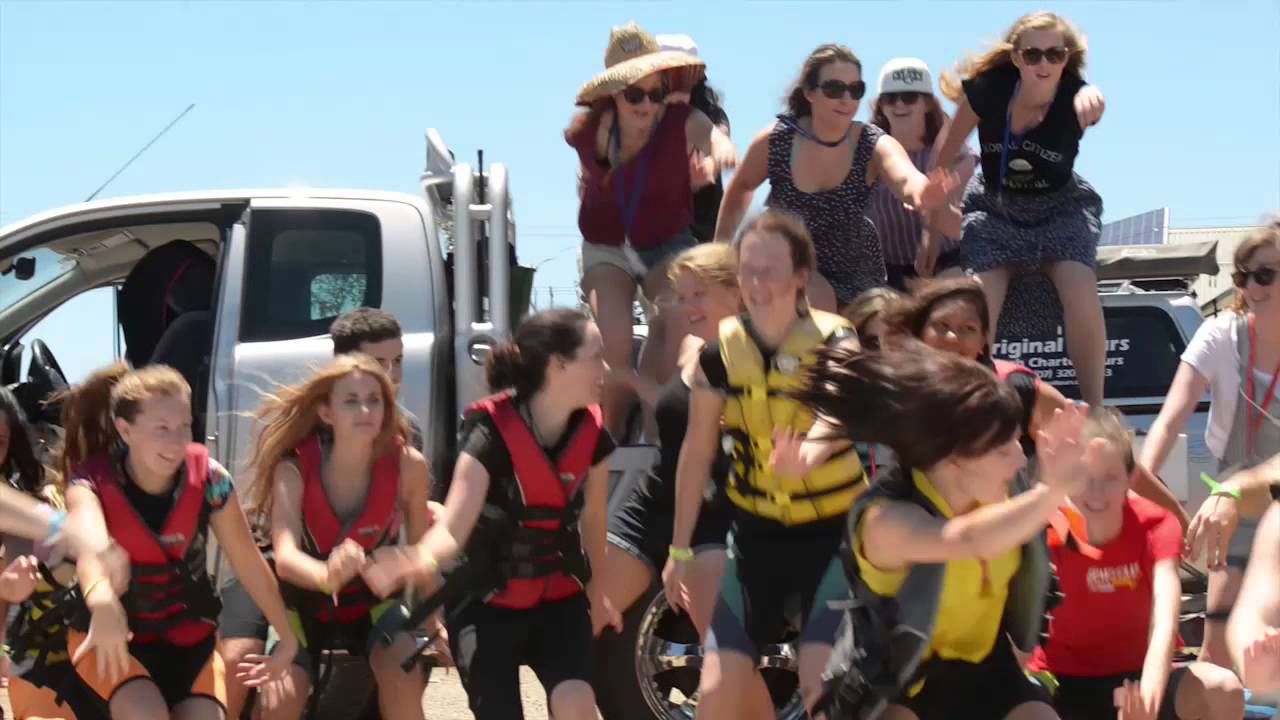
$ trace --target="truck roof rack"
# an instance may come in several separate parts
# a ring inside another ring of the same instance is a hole
[[[1197,243],[1098,247],[1097,260],[1098,288],[1100,292],[1190,292],[1193,283],[1200,275],[1216,275],[1219,271],[1216,240]]]

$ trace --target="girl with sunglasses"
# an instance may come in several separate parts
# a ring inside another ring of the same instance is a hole
[[[980,275],[992,311],[991,326],[996,327],[1010,282],[1014,274],[1043,268],[1055,286],[1063,304],[1067,347],[1078,376],[1083,399],[1096,407],[1102,404],[1105,363],[1105,328],[1100,300],[1096,291],[1096,250],[1101,228],[1102,200],[1092,187],[1072,171],[1084,130],[1100,120],[1103,110],[1103,95],[1083,80],[1086,45],[1083,36],[1063,18],[1043,11],[1018,18],[997,46],[960,64],[961,81],[944,73],[941,84],[943,94],[957,103],[955,117],[946,124],[935,143],[934,166],[949,167],[955,160],[967,135],[978,127],[983,171],[969,182],[964,194],[963,260],[966,268]]]
[[[1241,241],[1234,254],[1233,281],[1237,288],[1234,312],[1224,313],[1202,324],[1188,345],[1163,406],[1142,447],[1140,462],[1147,467],[1162,467],[1173,444],[1207,389],[1211,402],[1205,440],[1223,470],[1249,468],[1280,452],[1280,426],[1275,419],[1280,412],[1275,393],[1280,375],[1280,291],[1275,282],[1280,263],[1280,219],[1274,219]],[[1194,556],[1204,546],[1210,573],[1202,659],[1231,668],[1223,625],[1236,597],[1256,527],[1256,515],[1244,511],[1265,502],[1265,489],[1244,490],[1226,483],[1214,488],[1191,521],[1187,539]]]
[[[939,171],[927,177],[917,169],[901,144],[874,125],[853,122],[865,90],[860,60],[847,47],[828,43],[812,51],[787,97],[787,110],[754,138],[740,166],[726,189],[717,225],[717,240],[731,241],[748,208],[755,189],[768,179],[771,191],[766,204],[799,215],[812,237],[817,253],[817,272],[811,275],[808,297],[815,308],[831,312],[853,300],[861,291],[885,283],[885,268],[875,230],[864,215],[871,190],[882,181],[892,195],[919,213],[939,208],[958,181],[951,173]]]
[[[897,58],[886,63],[879,73],[879,93],[872,105],[872,124],[889,134],[902,145],[915,167],[925,171],[937,137],[948,117],[934,93],[930,70],[924,61],[916,58]],[[884,257],[889,286],[905,292],[908,279],[950,269],[958,272],[960,261],[958,234],[947,235],[928,231],[920,215],[910,211],[882,184],[871,189],[866,215],[875,225]],[[967,148],[952,167],[962,185],[970,179],[976,163],[972,151]]]
[[[577,94],[577,104],[587,108],[573,119],[565,138],[578,154],[581,201],[578,224],[584,240],[581,254],[582,288],[604,338],[606,360],[615,370],[632,368],[632,306],[638,287],[651,302],[671,292],[665,266],[672,257],[698,243],[691,230],[694,220],[693,191],[713,180],[716,169],[736,165],[736,153],[727,136],[702,112],[685,103],[667,102],[672,91],[687,93],[702,77],[704,62],[688,52],[662,50],[655,38],[633,23],[613,29],[605,55],[605,70],[587,82]],[[647,379],[663,384],[676,365],[679,341],[686,332],[678,318],[658,313],[650,319]],[[621,432],[630,393],[625,386],[611,382],[602,401],[607,425]]]

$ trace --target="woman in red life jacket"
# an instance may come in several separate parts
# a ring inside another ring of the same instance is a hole
[[[1106,332],[1100,299],[1096,289],[1096,251],[1101,231],[1102,199],[1074,170],[1083,132],[1101,119],[1105,105],[1101,93],[1083,80],[1087,46],[1083,35],[1066,20],[1052,13],[1038,12],[1019,17],[996,46],[960,64],[960,79],[944,73],[940,85],[944,95],[957,103],[955,114],[935,140],[933,165],[949,168],[959,155],[966,137],[978,128],[982,172],[971,179],[964,193],[961,251],[965,268],[979,273],[991,307],[992,325],[996,325],[1013,274],[1043,268],[1061,297],[1068,351],[1078,374],[1082,399],[1100,408],[1104,392]]]
[[[581,263],[583,291],[604,336],[607,361],[618,371],[632,366],[632,310],[637,288],[653,303],[671,292],[665,266],[673,256],[699,242],[693,233],[695,180],[704,185],[713,182],[717,169],[734,167],[737,157],[728,136],[701,111],[688,104],[667,102],[671,91],[688,92],[703,75],[704,63],[694,55],[679,51],[664,51],[654,38],[634,23],[612,29],[605,53],[605,68],[581,87],[575,102],[586,109],[574,116],[564,138],[578,155],[581,198],[578,224],[583,236]],[[658,312],[650,321],[649,344],[644,356],[651,365],[641,368],[650,380],[664,384],[675,367],[679,343],[685,332],[679,318]],[[626,388],[610,382],[603,403],[608,426],[616,431],[623,426],[628,395]]]
[[[1280,594],[1275,589],[1280,586],[1280,496],[1265,513],[1256,533],[1250,564],[1228,626],[1228,640],[1237,666],[1247,687],[1253,692],[1280,693]],[[1273,490],[1280,482],[1272,473]]]
[[[898,306],[890,315],[888,321],[894,333],[913,336],[936,348],[974,359],[990,368],[1015,390],[1023,405],[1022,429],[1025,449],[1032,455],[1035,449],[1030,441],[1056,411],[1069,405],[1067,399],[1050,383],[1042,382],[1034,372],[1018,364],[992,358],[989,341],[991,320],[985,293],[980,284],[969,278],[922,280],[909,301]],[[1141,466],[1135,476],[1135,491],[1173,513],[1185,527],[1189,519],[1175,495],[1153,474]]]
[[[1086,481],[1069,499],[1085,521],[1087,538],[1065,537],[1050,529],[1050,550],[1064,599],[1052,610],[1047,637],[1028,662],[1028,671],[1051,674],[1055,708],[1064,720],[1238,720],[1244,713],[1244,691],[1232,671],[1201,661],[1173,668],[1182,593],[1178,569],[1182,551],[1182,527],[1172,513],[1130,491],[1135,464],[1130,432],[1118,410],[1105,409],[1093,411],[1082,433]],[[1089,555],[1080,552],[1079,539],[1098,551]]]
[[[1222,313],[1200,325],[1184,352],[1164,403],[1142,447],[1138,461],[1147,467],[1161,467],[1207,390],[1212,398],[1204,441],[1223,471],[1249,469],[1280,451],[1280,341],[1280,217],[1276,217],[1242,240],[1234,252],[1232,280],[1237,290],[1232,312]],[[1192,561],[1204,550],[1210,571],[1203,659],[1231,667],[1223,625],[1237,594],[1250,551],[1258,516],[1266,508],[1267,496],[1263,489],[1215,488],[1198,508],[1186,535]]]
[[[69,511],[99,533],[103,543],[109,535],[130,557],[129,591],[119,596],[93,555],[78,559],[78,579],[91,617],[87,623],[73,622],[67,644],[80,677],[108,704],[112,718],[220,718],[224,712],[224,667],[216,650],[218,605],[207,571],[206,548],[210,529],[238,576],[280,636],[281,643],[270,657],[252,657],[238,669],[254,687],[282,673],[298,648],[275,579],[254,542],[229,473],[209,457],[205,447],[191,442],[191,390],[179,373],[164,365],[134,371],[120,363],[96,372],[64,398],[62,416],[66,439],[58,465],[70,480],[65,494]]]
[[[421,698],[428,678],[418,664],[407,673],[399,663],[411,653],[412,638],[402,631],[391,645],[376,643],[368,650],[371,627],[397,600],[381,603],[368,589],[359,575],[370,553],[380,547],[398,545],[402,522],[410,543],[420,540],[429,525],[429,471],[425,458],[409,444],[409,428],[397,408],[394,384],[373,357],[356,353],[341,356],[304,381],[275,393],[258,412],[262,427],[252,461],[256,477],[271,479],[257,486],[256,507],[259,516],[270,517],[275,564],[289,610],[301,631],[303,646],[283,683],[268,687],[261,698],[266,719],[296,720],[302,715],[317,676],[321,649],[343,649],[354,655],[367,655],[378,687],[378,702],[382,717],[392,720],[423,718]]]
[[[439,569],[452,567],[465,548],[465,561],[450,572],[450,583],[468,583],[447,609],[452,647],[476,720],[522,719],[518,666],[530,665],[546,691],[551,716],[559,720],[596,720],[596,702],[590,683],[592,637],[608,625],[620,630],[621,619],[589,572],[605,563],[609,456],[615,443],[603,426],[598,403],[607,371],[600,331],[586,316],[576,310],[556,309],[533,314],[518,326],[513,341],[496,347],[487,362],[488,382],[499,393],[476,403],[466,412],[460,436],[460,453],[444,506],[444,517],[410,553],[380,552],[363,575],[379,594],[387,595],[407,580],[433,592],[442,581]]]

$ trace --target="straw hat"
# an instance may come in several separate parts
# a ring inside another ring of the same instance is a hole
[[[641,29],[634,21],[622,26],[612,28],[605,56],[605,69],[582,86],[576,97],[577,104],[584,105],[622,90],[638,80],[655,72],[680,68],[695,68],[699,74],[706,63],[688,52],[663,50],[654,37]]]

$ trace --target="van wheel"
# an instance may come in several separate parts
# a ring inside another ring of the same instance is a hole
[[[703,659],[702,646],[693,626],[685,614],[671,611],[659,586],[635,605],[643,609],[638,622],[626,626],[634,629],[634,643],[626,642],[626,647],[635,648],[632,654],[633,682],[648,711],[643,720],[692,720],[697,704],[696,692]],[[778,720],[799,720],[806,716],[798,690],[797,666],[793,643],[794,633],[790,631],[781,641],[765,647],[761,659],[761,671],[774,703]],[[611,664],[611,674],[618,679],[626,663]],[[641,720],[631,716],[623,720]]]

